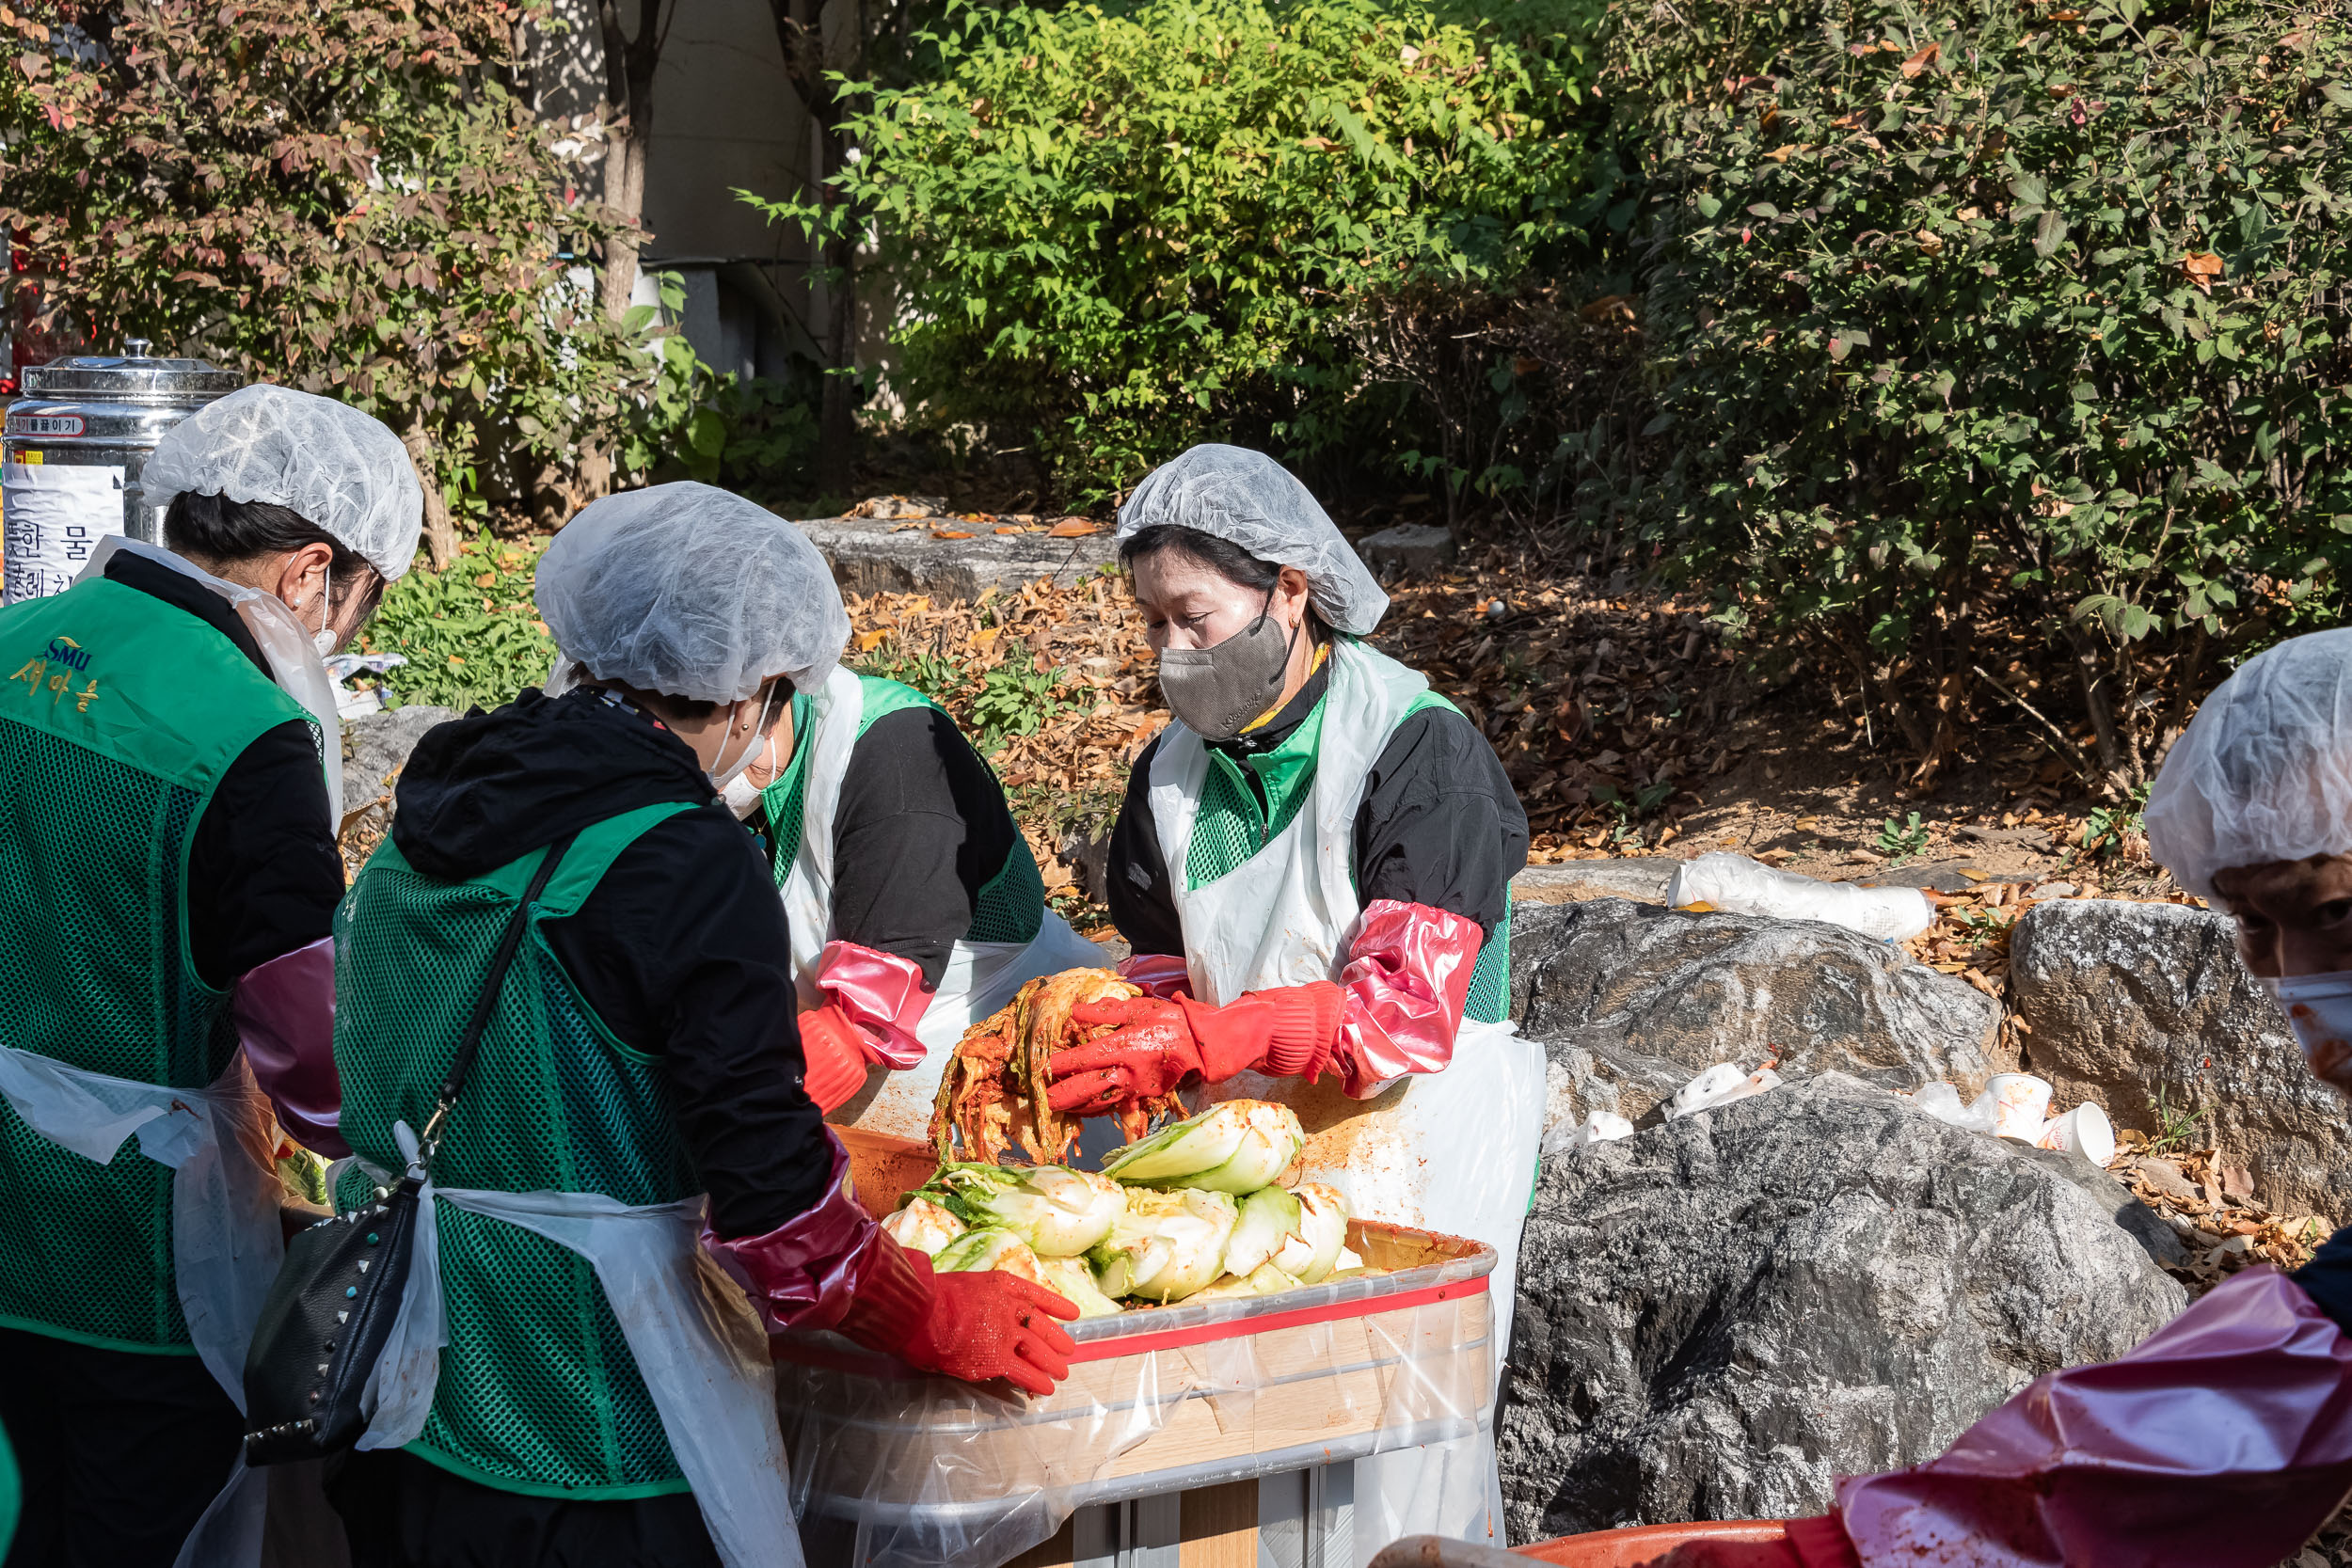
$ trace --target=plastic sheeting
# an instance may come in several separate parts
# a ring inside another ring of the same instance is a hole
[[[2352,1489],[2352,1341],[2289,1279],[2267,1268],[2249,1270],[2219,1286],[2142,1344],[2114,1361],[2047,1373],[1969,1430],[1942,1456],[1909,1470],[1839,1482],[1836,1507],[1863,1562],[1871,1568],[1949,1563],[1978,1568],[2060,1568],[2060,1564],[2127,1563],[2142,1568],[2266,1568],[2292,1554]]]
[[[1047,1539],[1081,1505],[1172,1493],[1387,1453],[1402,1456],[1381,1526],[1486,1538],[1495,1366],[1486,1279],[1496,1259],[1491,1248],[1388,1227],[1355,1226],[1350,1242],[1370,1259],[1410,1266],[1250,1300],[1184,1304],[1069,1324],[1079,1350],[1070,1377],[1049,1400],[1020,1400],[921,1373],[829,1333],[778,1338],[777,1396],[792,1468],[794,1502],[811,1560],[869,1568],[991,1568]]]
[[[662,1421],[662,1427],[726,1568],[803,1568],[800,1545],[779,1481],[782,1465],[759,1323],[748,1302],[700,1248],[703,1199],[631,1208],[600,1194],[440,1188],[428,1180],[421,1191],[408,1275],[394,1327],[362,1398],[372,1421],[357,1446],[365,1449],[403,1447],[418,1438],[429,1416],[437,1388],[439,1348],[448,1341],[437,1259],[437,1203],[444,1202],[542,1235],[590,1261]],[[414,1159],[415,1133],[402,1121],[394,1131],[404,1153]]]

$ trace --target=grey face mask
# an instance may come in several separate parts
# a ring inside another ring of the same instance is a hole
[[[1263,612],[1251,625],[1208,649],[1163,651],[1159,660],[1159,682],[1172,714],[1206,740],[1229,740],[1276,702],[1281,692],[1295,630],[1286,634],[1281,625]]]

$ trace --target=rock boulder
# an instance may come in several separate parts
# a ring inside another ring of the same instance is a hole
[[[1995,1057],[1998,1006],[1968,985],[1912,962],[1899,949],[1833,926],[1720,913],[1691,913],[1606,898],[1516,908],[1513,929],[1513,1012],[1525,1035],[1543,1042],[1554,1068],[1554,1110],[1565,1093],[1577,1118],[1598,1107],[1637,1119],[1708,1066],[1727,1060],[1751,1069],[1775,1054],[1784,1077],[1837,1069],[1893,1089],[1949,1078],[1970,1095],[2005,1064]]]
[[[1498,1433],[1510,1538],[1517,1541],[1635,1523],[1787,1516],[1824,1511],[1835,1474],[1869,1473],[1925,1460],[2041,1371],[2119,1354],[2175,1315],[2186,1297],[2082,1181],[2044,1155],[1935,1121],[1883,1090],[1835,1072],[1548,1161],[1520,1249],[1517,1313]]]
[[[2160,1133],[2163,1121],[2193,1118],[2192,1143],[2213,1142],[2253,1176],[2255,1196],[2273,1208],[2342,1221],[2352,1170],[2352,1116],[2342,1097],[2313,1078],[2277,1008],[2235,957],[2233,922],[2225,915],[2186,906],[2086,899],[2037,904],[2021,916],[2010,945],[2010,1003],[2027,1030],[2022,1045],[2026,1068],[2052,1081],[2059,1101],[2098,1100],[2117,1124]]]

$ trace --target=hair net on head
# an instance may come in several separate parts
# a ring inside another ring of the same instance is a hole
[[[162,509],[180,493],[218,494],[239,502],[262,502],[289,508],[367,560],[388,581],[401,577],[413,562],[422,523],[422,495],[413,465],[402,439],[373,417],[338,401],[270,384],[248,386],[207,404],[165,433],[144,468],[143,482],[150,503]]]
[[[850,620],[830,570],[813,545],[794,526],[747,499],[707,484],[685,481],[612,496],[585,506],[558,534],[536,567],[535,601],[564,657],[598,677],[645,690],[700,701],[738,702],[753,696],[771,676],[786,674],[797,689],[813,689],[833,671],[849,638]]]
[[[2254,657],[2210,695],[2169,753],[2143,814],[2151,852],[2181,886],[2204,898],[2215,897],[2214,874],[2222,869],[2352,852],[2352,627],[2299,636]]]
[[[1334,628],[1356,635],[1370,634],[1385,612],[1390,599],[1304,484],[1267,454],[1232,445],[1199,444],[1147,475],[1120,510],[1116,539],[1122,543],[1145,528],[1167,524],[1189,528],[1229,541],[1262,561],[1300,569],[1309,579],[1311,603]]]

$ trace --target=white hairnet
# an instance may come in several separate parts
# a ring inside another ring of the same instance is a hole
[[[2201,897],[2214,897],[2213,874],[2222,869],[2352,852],[2352,627],[2298,636],[2251,658],[2209,696],[2165,761],[2143,815],[2151,851],[2180,885]]]
[[[799,690],[814,689],[833,671],[850,634],[849,617],[829,567],[812,544],[792,525],[749,500],[706,483],[682,482],[611,496],[584,507],[558,534],[536,567],[535,602],[564,656],[596,676],[644,690],[700,701],[737,702],[755,695],[770,677],[786,674]]]
[[[1116,539],[1122,543],[1148,526],[1180,525],[1226,540],[1262,561],[1300,569],[1309,579],[1311,601],[1329,625],[1352,635],[1369,635],[1385,612],[1390,599],[1303,483],[1265,453],[1227,444],[1199,444],[1147,475],[1120,510]]]
[[[344,403],[267,383],[240,388],[202,407],[164,434],[145,466],[142,480],[150,504],[162,508],[179,494],[223,495],[235,501],[269,503],[289,508],[368,561],[388,581],[402,577],[413,562],[422,523],[422,495],[413,465],[402,439],[376,419]]]

